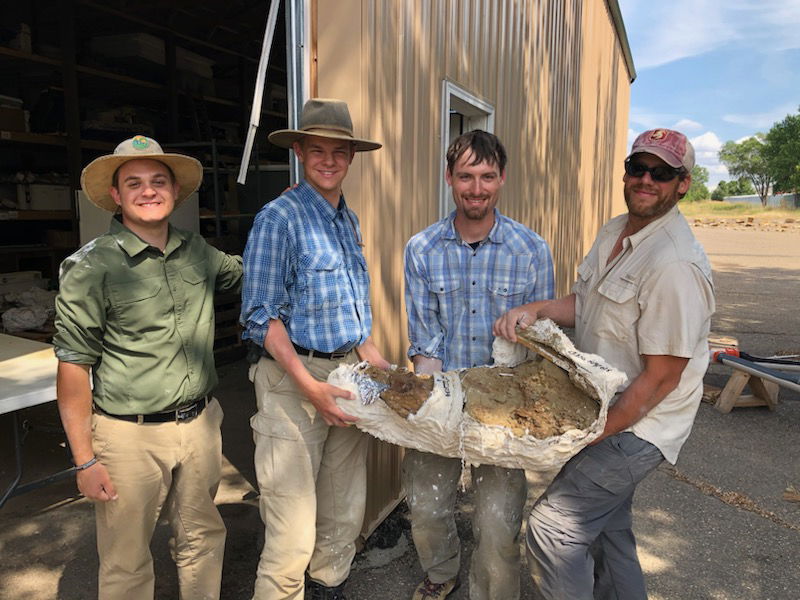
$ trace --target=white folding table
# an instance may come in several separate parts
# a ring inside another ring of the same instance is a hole
[[[16,463],[16,477],[0,498],[0,509],[10,497],[12,497],[64,478],[72,473],[72,468],[64,470],[36,481],[20,485],[23,467],[22,455],[23,451],[23,440],[20,434],[18,412],[26,408],[56,400],[56,374],[58,361],[55,356],[52,345],[0,333],[0,415],[11,414]]]

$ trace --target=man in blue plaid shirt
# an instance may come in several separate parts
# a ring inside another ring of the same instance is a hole
[[[372,320],[367,269],[356,215],[346,205],[341,186],[356,152],[380,149],[380,143],[355,138],[347,104],[338,100],[310,99],[304,107],[298,130],[277,130],[268,137],[276,145],[293,149],[304,168],[305,181],[264,206],[257,215],[245,251],[241,323],[245,326],[244,338],[253,341],[263,356],[251,367],[250,378],[255,387],[259,412],[251,419],[256,447],[255,464],[260,493],[260,512],[265,525],[265,542],[257,571],[253,600],[303,599],[305,587],[313,599],[344,600],[343,586],[350,569],[365,510],[367,436],[350,425],[356,418],[343,412],[334,401],[336,397],[352,398],[349,392],[326,383],[327,375],[341,362],[365,360],[384,369],[389,366],[370,339]]]
[[[553,265],[548,245],[538,234],[498,212],[496,207],[505,179],[506,151],[497,136],[476,129],[457,138],[448,149],[446,179],[451,188],[456,209],[450,215],[412,237],[405,248],[405,294],[409,324],[410,349],[408,353],[418,374],[491,364],[492,322],[511,308],[536,300],[552,299],[554,291]],[[411,513],[413,539],[426,576],[414,593],[413,600],[444,599],[457,587],[460,558],[460,544],[454,518],[455,499],[462,461],[407,449],[403,465],[404,482]],[[471,600],[519,599],[519,537],[527,489],[524,471],[483,465],[471,469],[475,490],[474,535],[476,543],[471,562],[469,579]]]

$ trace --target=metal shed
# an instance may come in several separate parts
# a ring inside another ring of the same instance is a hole
[[[345,183],[345,195],[360,217],[373,287],[374,339],[390,360],[404,363],[407,340],[403,287],[402,249],[409,237],[449,212],[444,179],[444,151],[454,135],[476,127],[492,130],[502,139],[509,153],[508,179],[498,208],[537,231],[549,242],[553,250],[559,294],[569,291],[577,266],[602,223],[624,209],[620,167],[626,151],[630,82],[636,77],[617,1],[613,0],[445,0],[435,1],[315,0],[294,4],[298,76],[293,91],[295,112],[307,96],[338,97],[349,103],[357,132],[384,142],[384,149],[357,158]],[[402,493],[399,474],[400,450],[374,440],[370,459],[370,488],[364,534],[368,534],[396,504]]]

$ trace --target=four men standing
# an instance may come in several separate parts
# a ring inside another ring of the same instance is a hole
[[[533,576],[546,598],[646,598],[631,528],[631,503],[635,486],[664,459],[674,462],[695,418],[707,360],[707,334],[714,303],[709,264],[675,204],[690,186],[694,151],[682,133],[660,129],[641,134],[625,163],[625,197],[629,212],[607,223],[582,265],[573,294],[553,301],[553,264],[548,246],[540,236],[495,209],[506,177],[506,151],[495,135],[475,130],[457,138],[447,152],[446,179],[452,190],[455,212],[411,238],[404,253],[411,358],[417,374],[490,364],[493,335],[515,340],[515,330],[545,316],[575,329],[578,349],[602,355],[627,373],[631,382],[611,408],[603,435],[568,463],[535,506],[528,525],[527,547]],[[173,547],[183,598],[218,598],[225,530],[213,501],[220,476],[222,410],[209,394],[216,382],[213,353],[213,291],[239,288],[241,261],[213,249],[198,236],[169,227],[168,216],[200,183],[203,167],[191,157],[164,153],[155,141],[138,135],[86,167],[81,182],[95,204],[120,214],[108,232],[63,262],[57,308],[58,404],[77,466],[79,490],[96,502],[101,598],[153,598],[153,576],[148,544],[162,506],[173,526]],[[346,103],[314,98],[305,104],[299,129],[272,132],[271,142],[293,150],[304,168],[305,181],[264,206],[257,216],[245,249],[242,322],[260,357],[250,370],[259,410],[251,419],[265,543],[257,571],[254,600],[315,598],[342,599],[365,509],[367,438],[334,400],[351,394],[325,382],[338,363],[365,360],[383,369],[389,365],[372,342],[369,281],[358,220],[346,203],[341,189],[355,152],[377,150],[381,144],[355,137]],[[402,466],[415,543],[425,575],[412,600],[444,599],[458,585],[460,549],[453,513],[461,461],[409,450]],[[473,468],[475,549],[469,575],[471,600],[519,598],[519,534],[527,491],[524,472],[485,465]]]

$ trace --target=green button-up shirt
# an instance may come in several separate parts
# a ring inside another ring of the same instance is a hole
[[[97,238],[66,259],[61,265],[59,294],[56,301],[56,334],[53,341],[56,355],[60,361],[92,365],[94,402],[103,410],[113,414],[145,414],[174,409],[210,392],[218,381],[213,356],[215,291],[239,291],[242,272],[241,257],[228,255],[212,247],[199,235],[170,227],[168,241],[164,252],[146,243],[114,218],[108,233]]]

